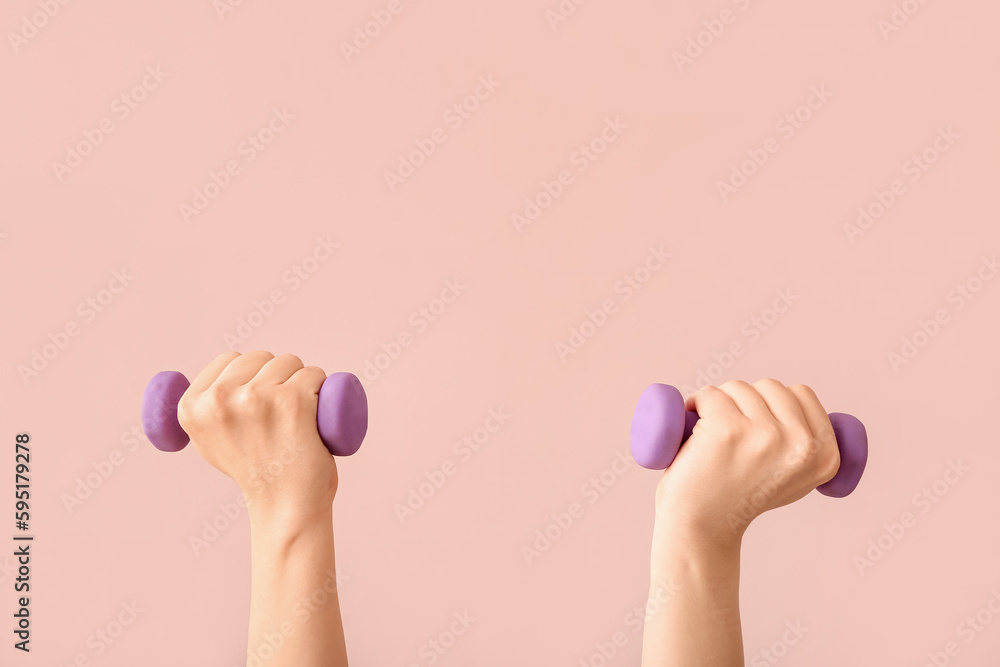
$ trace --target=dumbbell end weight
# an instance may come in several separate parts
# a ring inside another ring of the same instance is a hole
[[[829,497],[842,498],[853,492],[859,484],[866,466],[868,455],[868,439],[865,427],[856,417],[843,413],[830,413],[829,417],[834,430],[840,454],[840,466],[836,475],[829,481],[817,487],[818,492]]]
[[[177,406],[181,397],[191,384],[182,373],[175,371],[163,371],[156,374],[147,385],[142,398],[141,421],[143,430],[147,438],[157,449],[167,452],[177,452],[184,448],[190,439],[178,422]]]
[[[631,425],[630,440],[633,457],[640,466],[654,470],[664,470],[672,463],[681,445],[691,434],[699,415],[684,409],[685,402],[679,390],[670,385],[655,383],[648,386],[641,395],[636,406]],[[683,421],[677,418],[682,414],[686,417]]]
[[[358,451],[367,432],[368,422],[368,408],[366,394],[360,381],[354,374],[347,372],[338,372],[327,377],[319,391],[317,411],[318,417],[317,424],[320,437],[332,454],[339,456],[350,456]]]

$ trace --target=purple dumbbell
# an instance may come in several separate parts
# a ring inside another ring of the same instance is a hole
[[[699,417],[695,411],[685,411],[685,402],[681,394],[675,387],[665,384],[653,383],[644,390],[638,401],[631,425],[631,451],[636,462],[648,469],[663,470],[672,463],[681,445],[688,439]],[[841,459],[839,471],[831,480],[817,487],[818,491],[825,495],[838,498],[847,496],[857,487],[865,468],[868,455],[868,441],[865,427],[856,417],[842,413],[829,413],[830,418],[836,437]]]
[[[366,394],[358,378],[349,372],[338,372],[328,376],[321,387],[318,395],[317,424],[320,437],[330,453],[339,456],[350,456],[358,450],[367,432],[368,410]],[[142,427],[147,437],[154,446],[161,451],[174,452],[181,450],[189,443],[189,437],[179,423],[177,413],[179,399],[191,384],[182,373],[175,371],[162,371],[153,377],[144,391],[142,403]]]

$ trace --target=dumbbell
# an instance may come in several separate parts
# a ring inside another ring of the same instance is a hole
[[[331,454],[339,456],[350,456],[358,450],[367,432],[368,420],[368,408],[366,394],[358,378],[350,372],[338,372],[328,376],[321,386],[318,397],[317,416],[317,425],[320,437]],[[182,373],[175,371],[163,371],[156,374],[149,382],[143,394],[141,423],[146,436],[157,449],[167,452],[181,451],[188,443],[190,438],[179,424],[177,413],[179,399],[191,384]]]
[[[645,389],[638,400],[631,424],[630,439],[633,457],[639,465],[648,469],[665,470],[673,461],[680,447],[690,436],[699,417],[696,412],[685,410],[685,402],[681,394],[675,387],[665,384],[653,383]],[[868,440],[865,427],[856,417],[842,413],[830,413],[829,417],[835,433],[841,459],[839,471],[831,480],[816,488],[819,492],[830,497],[840,498],[849,495],[857,487],[865,468],[868,455]]]

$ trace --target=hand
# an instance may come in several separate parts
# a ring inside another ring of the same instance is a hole
[[[262,514],[300,522],[328,515],[339,483],[335,461],[323,444],[317,429],[316,416],[319,390],[327,374],[317,366],[305,367],[299,358],[290,354],[276,356],[264,350],[243,354],[232,352],[220,355],[201,371],[178,402],[178,419],[196,449],[205,460],[238,483],[243,491],[251,518]]]
[[[741,381],[729,381],[719,387],[706,386],[687,399],[685,407],[698,413],[700,418],[691,435],[659,482],[656,495],[657,528],[675,537],[680,533],[686,541],[712,548],[738,546],[749,523],[764,512],[793,502],[834,477],[839,468],[840,457],[833,429],[827,413],[811,389],[803,385],[785,386],[774,379],[763,379],[751,385]]]

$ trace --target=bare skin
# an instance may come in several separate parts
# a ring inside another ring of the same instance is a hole
[[[812,390],[802,384],[787,387],[771,378],[751,384],[735,380],[717,387],[704,387],[686,400],[686,409],[697,411],[700,417],[694,431],[658,484],[651,561],[651,582],[643,642],[642,667],[743,667],[744,660],[739,604],[740,553],[743,535],[752,520],[766,511],[792,503],[835,476],[841,459],[828,415]]]
[[[335,461],[320,439],[316,425],[317,394],[327,375],[320,367],[306,366],[295,355],[257,351],[244,354],[233,352],[220,355],[202,370],[179,401],[178,419],[202,458],[238,483],[246,500],[251,527],[252,589],[247,662],[271,667],[346,667],[348,663],[335,573],[332,504],[339,484]]]

